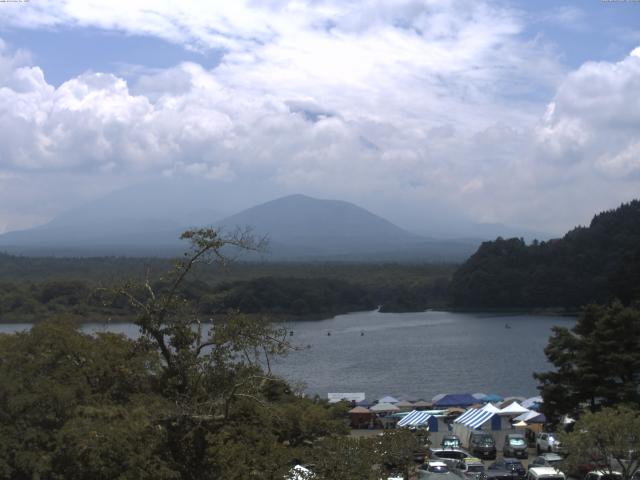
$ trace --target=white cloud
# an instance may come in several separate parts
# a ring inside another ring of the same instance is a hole
[[[288,191],[300,191],[355,200],[393,198],[396,210],[410,204],[418,219],[423,205],[434,200],[469,211],[477,220],[525,223],[544,220],[557,229],[569,214],[553,221],[539,195],[558,205],[559,191],[572,189],[562,183],[573,174],[587,183],[615,188],[616,198],[629,190],[604,183],[636,172],[637,127],[640,123],[639,58],[637,52],[617,63],[588,63],[566,76],[554,53],[538,40],[523,38],[523,15],[493,3],[476,1],[405,0],[401,1],[195,2],[166,3],[150,2],[42,1],[28,3],[23,10],[8,9],[0,25],[28,28],[93,27],[140,35],[151,35],[195,49],[223,49],[222,63],[209,71],[193,62],[132,77],[129,82],[111,73],[86,72],[55,88],[45,82],[42,70],[31,64],[28,54],[0,45],[0,170],[24,176],[36,171],[93,178],[130,179],[152,174],[200,176],[224,182],[253,177]],[[599,206],[578,201],[580,193],[568,191],[567,212],[577,203],[592,214]],[[555,91],[546,113],[537,99],[541,91]],[[566,10],[564,14],[577,19],[579,12]]]

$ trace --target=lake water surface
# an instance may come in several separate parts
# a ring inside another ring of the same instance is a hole
[[[325,396],[329,392],[365,392],[368,399],[375,399],[387,394],[404,395],[428,399],[439,393],[497,393],[504,396],[519,395],[529,397],[537,394],[536,383],[532,376],[534,371],[547,371],[550,367],[543,352],[553,326],[573,327],[576,319],[565,317],[525,315],[495,315],[430,311],[398,314],[373,311],[352,313],[324,320],[286,323],[286,328],[294,332],[290,340],[301,349],[276,362],[272,369],[292,382],[306,384],[307,393]],[[122,333],[133,337],[137,336],[137,326],[130,324],[92,324],[82,326],[88,332],[107,330]],[[0,325],[0,332],[11,332],[29,328],[28,324]]]

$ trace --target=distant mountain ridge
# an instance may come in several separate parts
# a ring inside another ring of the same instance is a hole
[[[596,214],[588,227],[577,227],[559,239],[527,245],[519,239],[501,239],[485,243],[455,272],[451,285],[452,300],[455,306],[469,308],[559,308],[576,309],[588,303],[604,303],[616,297],[626,303],[640,299],[640,200],[634,200],[613,210]]]
[[[213,188],[205,182],[182,184],[168,181],[127,188],[60,215],[47,224],[30,229],[0,234],[0,250],[12,254],[47,256],[174,256],[185,250],[186,244],[179,240],[180,233],[189,228],[207,225],[232,229],[236,227],[252,227],[257,235],[267,235],[270,241],[268,253],[247,257],[254,260],[337,261],[463,261],[479,246],[481,238],[451,239],[425,237],[408,231],[381,217],[355,204],[339,200],[322,200],[299,194],[282,197],[242,210],[243,199],[234,189],[233,185],[217,185]],[[228,216],[223,213],[235,207],[238,213]]]

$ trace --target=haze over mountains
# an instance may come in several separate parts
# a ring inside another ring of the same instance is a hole
[[[105,255],[152,256],[174,255],[184,250],[186,245],[178,240],[180,233],[189,227],[211,225],[229,230],[239,227],[252,227],[256,235],[269,237],[269,251],[258,258],[274,260],[315,260],[404,261],[416,260],[461,261],[473,253],[481,241],[499,236],[534,236],[529,232],[518,232],[500,225],[458,224],[448,232],[433,228],[431,234],[421,235],[411,232],[355,204],[338,200],[321,200],[298,194],[278,198],[244,209],[243,199],[231,185],[219,184],[214,190],[206,183],[182,184],[168,181],[159,189],[157,184],[121,190],[84,206],[64,213],[46,224],[27,230],[10,232],[0,236],[0,250],[8,253],[30,255],[83,256]],[[412,230],[429,233],[429,225],[417,225]],[[448,233],[459,238],[441,238]]]

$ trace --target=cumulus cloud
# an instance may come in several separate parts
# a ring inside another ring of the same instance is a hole
[[[616,181],[637,171],[640,59],[636,52],[617,63],[588,63],[567,74],[552,51],[538,39],[526,39],[521,14],[492,2],[431,0],[365,1],[182,2],[178,5],[154,2],[41,1],[7,11],[0,23],[15,28],[98,28],[138,35],[151,35],[198,50],[221,49],[222,62],[211,70],[191,62],[125,79],[108,72],[86,72],[54,88],[25,52],[0,44],[0,171],[8,175],[30,175],[40,171],[53,175],[82,175],[82,179],[130,179],[158,173],[166,176],[193,175],[226,182],[248,177],[289,190],[345,198],[375,205],[376,200],[392,198],[395,209],[412,205],[417,220],[422,206],[435,199],[467,211],[479,221],[540,222],[550,210],[531,198],[544,196],[557,204],[558,179],[577,174],[592,183]],[[547,108],[534,98],[546,91],[551,92]]]
[[[538,128],[538,141],[543,148],[541,152],[542,157],[552,161],[564,162],[568,161],[598,167],[603,174],[617,176],[623,171],[625,175],[634,174],[640,165],[635,165],[627,159],[637,143],[640,121],[640,58],[633,51],[630,55],[618,62],[588,62],[569,74],[559,86],[556,94]]]

